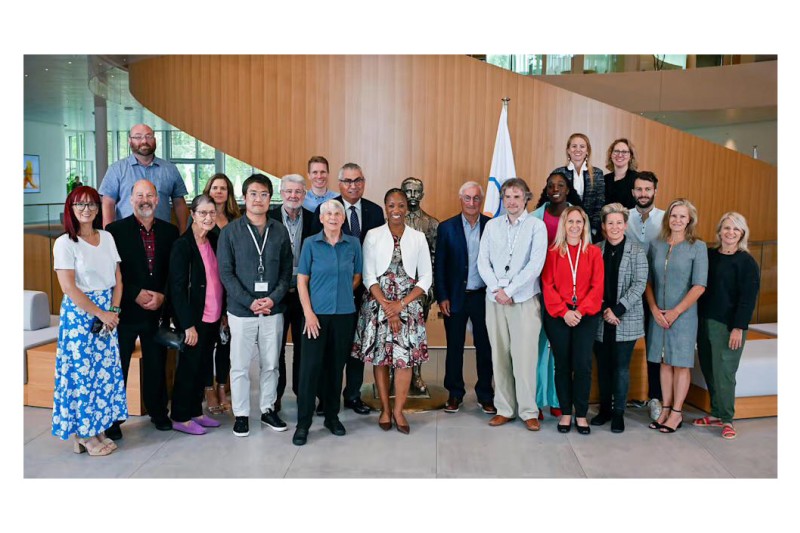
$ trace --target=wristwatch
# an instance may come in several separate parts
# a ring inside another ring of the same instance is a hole
[[[117,314],[120,314],[121,310],[121,308],[117,306],[111,306],[108,310]]]

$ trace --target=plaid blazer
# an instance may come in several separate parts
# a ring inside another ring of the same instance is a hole
[[[616,341],[630,341],[638,339],[644,335],[644,312],[642,300],[648,278],[648,263],[645,250],[633,239],[628,237],[625,241],[618,275],[617,294],[617,301],[627,309],[621,318],[621,323],[616,329]],[[598,324],[596,339],[602,343],[605,322],[601,319]],[[597,243],[603,253],[606,242]],[[611,307],[618,302],[609,302]]]

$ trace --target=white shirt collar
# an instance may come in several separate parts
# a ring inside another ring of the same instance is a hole
[[[570,160],[568,166],[567,164],[567,169],[573,171],[574,173],[576,169],[573,162]],[[588,169],[587,164],[585,160],[584,161],[580,170],[581,174]]]
[[[349,203],[344,197],[342,197],[342,201],[343,201],[345,207],[345,211],[349,211],[350,207],[354,206],[359,212],[361,208],[361,199],[360,199],[354,204]]]

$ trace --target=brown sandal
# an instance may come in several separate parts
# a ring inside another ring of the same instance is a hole
[[[205,387],[205,395],[207,406],[209,412],[214,415],[218,415],[222,413],[222,405],[221,405],[216,392],[213,386]]]

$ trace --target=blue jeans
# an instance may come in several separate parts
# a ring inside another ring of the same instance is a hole
[[[603,342],[595,341],[594,346],[598,372],[598,381],[600,396],[600,411],[605,413],[618,412],[624,412],[629,386],[629,370],[632,354],[636,341],[623,341]]]

